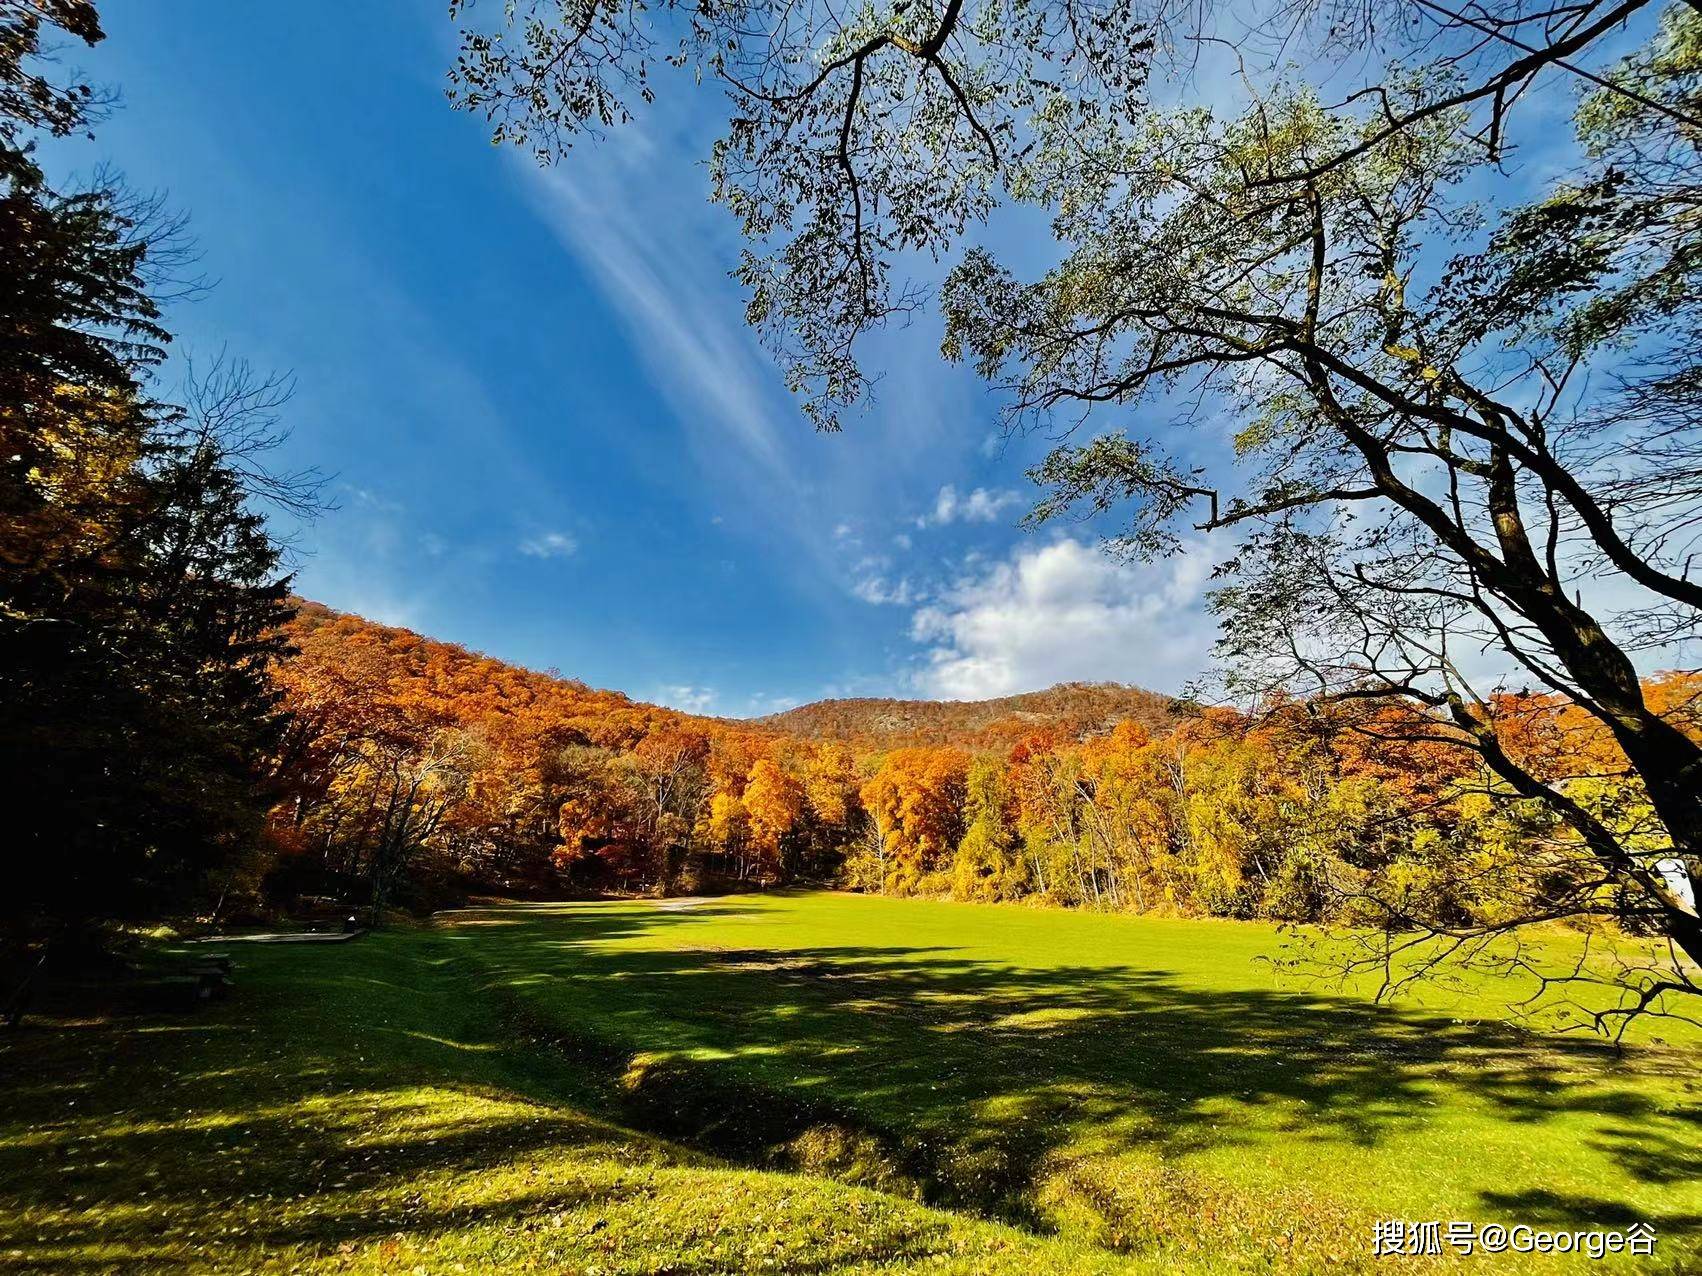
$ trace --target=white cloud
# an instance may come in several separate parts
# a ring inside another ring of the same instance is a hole
[[[975,488],[966,495],[960,495],[954,485],[942,486],[937,495],[933,511],[917,518],[916,525],[920,528],[947,525],[956,522],[994,522],[1004,514],[1022,503],[1022,498],[1017,492],[1001,489]]]
[[[852,587],[853,594],[864,602],[874,605],[886,605],[907,606],[923,601],[925,597],[924,593],[912,587],[908,579],[892,581],[876,572],[862,576]]]
[[[1043,546],[1021,546],[1010,556],[957,582],[912,617],[912,637],[928,646],[925,667],[914,677],[919,690],[944,698],[974,699],[1020,692],[1071,680],[1117,680],[1172,692],[1207,667],[1215,630],[1201,607],[1212,563],[1202,545],[1158,565],[1133,565],[1114,560],[1092,545],[1067,537]]]
[[[718,693],[711,688],[682,684],[661,686],[652,694],[651,701],[688,713],[699,714],[711,712],[718,699]]]
[[[861,476],[875,473],[874,450],[833,449],[807,424],[771,357],[743,320],[744,294],[728,276],[744,246],[734,222],[707,202],[707,178],[685,182],[699,141],[707,145],[699,115],[674,103],[621,130],[622,144],[577,154],[573,164],[544,169],[516,157],[513,169],[545,223],[596,287],[651,384],[672,409],[673,429],[662,436],[668,459],[656,464],[653,431],[618,433],[659,486],[673,486],[687,503],[702,502],[710,492],[729,529],[761,532],[760,552],[769,564],[787,570],[794,593],[829,607],[840,593],[835,554],[858,543]],[[881,475],[883,497],[891,480]]]
[[[546,559],[568,557],[578,550],[578,541],[566,532],[550,531],[523,539],[518,546],[519,552],[526,556]]]

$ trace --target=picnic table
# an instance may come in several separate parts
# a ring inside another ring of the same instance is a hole
[[[190,1002],[213,1000],[227,995],[233,983],[231,956],[225,952],[197,953],[183,972],[167,976],[160,982],[176,1000],[178,996]]]

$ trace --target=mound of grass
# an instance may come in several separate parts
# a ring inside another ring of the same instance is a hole
[[[529,1049],[445,958],[441,936],[420,932],[377,935],[349,945],[241,949],[238,988],[229,1002],[189,1015],[42,1020],[0,1039],[0,1269],[60,1273],[107,1271],[470,1272],[541,1270],[594,1273],[935,1270],[948,1272],[1110,1270],[1111,1256],[825,1179],[745,1169],[594,1115],[603,1088],[583,1061]]]
[[[629,1093],[626,1119],[718,1147],[743,1128],[740,1159],[809,1166],[1124,1253],[1226,1269],[1365,1264],[1373,1221],[1385,1218],[1600,1228],[1647,1220],[1660,1234],[1656,1269],[1684,1270],[1702,1250],[1702,1087],[1694,1070],[1699,1038],[1662,1029],[1621,1053],[1591,1040],[1514,1028],[1503,1022],[1506,1002],[1521,991],[1496,983],[1398,1006],[1282,985],[1265,962],[1279,940],[1273,928],[1244,923],[1177,921],[817,894],[708,900],[688,909],[607,903],[519,908],[473,917],[446,936],[452,951],[542,1040],[585,1044]],[[1555,1258],[1501,1256],[1497,1270],[1554,1270]]]

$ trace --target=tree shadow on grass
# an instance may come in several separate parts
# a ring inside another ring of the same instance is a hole
[[[1677,1187],[1702,1179],[1702,1121],[1673,1102],[1674,1087],[1693,1085],[1694,1059],[1677,1050],[1634,1049],[1622,1056],[1600,1043],[1372,1004],[1365,1000],[1268,989],[1192,987],[1170,971],[1094,965],[1018,968],[977,960],[941,946],[837,946],[736,950],[699,942],[745,908],[729,900],[683,913],[632,907],[561,908],[481,938],[467,954],[534,1029],[565,1043],[596,1037],[618,1063],[635,1050],[666,1056],[674,1065],[651,1090],[701,1092],[701,1102],[657,1103],[642,1087],[629,1115],[749,1160],[785,1144],[814,1122],[840,1122],[871,1136],[932,1196],[1020,1220],[1045,1164],[1078,1145],[1111,1152],[1145,1149],[1171,1160],[1190,1151],[1240,1145],[1251,1155],[1273,1140],[1314,1144],[1323,1158],[1334,1148],[1376,1149],[1461,1101],[1541,1137],[1555,1121],[1609,1159],[1632,1184],[1674,1188],[1674,1207],[1655,1216],[1670,1229],[1702,1223],[1678,1203]],[[1500,1212],[1525,1202],[1546,1221],[1584,1225],[1645,1216],[1662,1193],[1632,1188],[1633,1201],[1526,1187],[1478,1192],[1479,1205]],[[729,1141],[714,1113],[742,1083],[757,1088],[748,1124]]]
[[[730,899],[681,913],[613,906],[489,913],[478,926],[365,940],[356,945],[244,955],[233,1002],[203,1015],[33,1030],[0,1043],[0,1270],[203,1269],[217,1248],[239,1238],[243,1254],[335,1255],[340,1248],[455,1236],[471,1227],[516,1234],[558,1225],[577,1238],[614,1210],[664,1226],[673,1208],[635,1176],[703,1173],[685,1195],[715,1191],[714,1168],[693,1146],[748,1164],[814,1167],[1031,1225],[1034,1184],[1079,1147],[1173,1157],[1193,1149],[1274,1139],[1374,1150],[1423,1121],[1441,1090],[1463,1093],[1516,1124],[1574,1120],[1633,1182],[1672,1190],[1675,1207],[1652,1215],[1664,1234],[1697,1221],[1679,1210],[1680,1189],[1702,1175],[1695,1108],[1662,1113],[1656,1084],[1694,1062],[1643,1052],[1633,1066],[1594,1046],[1335,999],[1265,990],[1192,988],[1171,972],[1085,965],[1017,970],[930,945],[826,946],[784,950],[710,948],[705,924],[750,910]],[[1651,1216],[1608,1184],[1586,1193],[1511,1181],[1479,1194],[1482,1207],[1526,1222],[1605,1225]],[[827,1250],[787,1262],[788,1270],[933,1254],[939,1238],[909,1219],[860,1220]],[[572,1174],[526,1169],[570,1157]],[[622,945],[654,936],[667,947]]]
[[[520,1255],[561,1250],[563,1270],[595,1258],[608,1271],[651,1271],[646,1254],[691,1249],[695,1237],[704,1255],[672,1262],[672,1270],[732,1271],[742,1264],[710,1257],[711,1241],[742,1238],[766,1245],[770,1237],[733,1222],[685,1218],[678,1206],[754,1190],[723,1163],[588,1114],[569,1101],[586,1093],[587,1080],[560,1059],[533,1056],[505,1035],[505,1025],[418,937],[245,959],[227,1004],[193,1015],[39,1024],[0,1039],[0,1271],[293,1270],[394,1252],[403,1271],[422,1256],[433,1268],[454,1266],[435,1246],[448,1242],[451,1253],[469,1257],[469,1270],[496,1263],[489,1252],[453,1250],[454,1244],[504,1244]],[[940,1225],[892,1210],[848,1220],[808,1219],[814,1246],[790,1270],[833,1270],[860,1261],[922,1260],[945,1247]],[[599,1250],[601,1238],[624,1226],[631,1253]]]

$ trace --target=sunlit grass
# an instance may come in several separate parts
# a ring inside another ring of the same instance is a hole
[[[1266,960],[1283,942],[1273,926],[1125,917],[816,894],[714,900],[687,912],[660,912],[643,903],[575,905],[461,942],[461,954],[531,1018],[640,1052],[650,1064],[825,1107],[884,1146],[885,1156],[947,1201],[1128,1251],[1234,1264],[1360,1262],[1378,1217],[1608,1227],[1646,1218],[1663,1235],[1664,1259],[1694,1254],[1702,1206],[1702,1103],[1695,1031],[1667,1024],[1653,1030],[1662,1043],[1615,1052],[1601,1043],[1507,1026],[1506,1003],[1526,990],[1490,980],[1388,1006],[1294,982]],[[1555,936],[1557,961],[1573,941]]]
[[[1280,941],[1272,928],[820,895],[729,898],[674,912],[639,902],[521,908],[338,945],[240,949],[233,1000],[191,1015],[42,1024],[0,1040],[0,1268],[61,1272],[158,1270],[703,1272],[908,1270],[1213,1272],[1371,1269],[1370,1223],[1381,1216],[1611,1227],[1644,1217],[1661,1235],[1656,1271],[1693,1266],[1702,1198],[1695,1038],[1615,1053],[1500,1025],[1506,990],[1485,986],[1399,1008],[1288,985],[1261,959]],[[1501,1258],[1492,1270],[1553,1270],[1554,1261]]]

